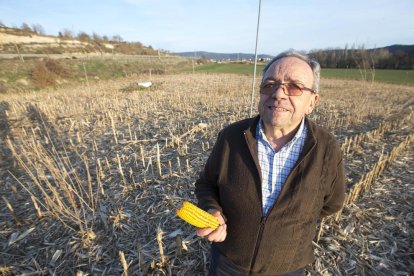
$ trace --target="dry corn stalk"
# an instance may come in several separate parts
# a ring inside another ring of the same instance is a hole
[[[177,215],[182,219],[192,225],[199,228],[212,228],[214,231],[219,225],[219,223],[216,217],[205,211],[201,209],[189,202],[185,201],[184,200],[182,207],[178,210],[177,211]]]
[[[123,251],[119,251],[119,255],[120,261],[124,271],[124,275],[127,276],[128,276],[128,265],[124,255]]]

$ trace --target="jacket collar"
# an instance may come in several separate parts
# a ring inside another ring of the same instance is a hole
[[[250,119],[247,129],[245,129],[244,134],[250,153],[255,164],[258,172],[260,181],[256,182],[256,191],[262,208],[262,200],[261,189],[262,175],[260,166],[258,158],[257,141],[256,136],[256,127],[260,120],[260,115]],[[302,170],[304,160],[317,144],[317,140],[315,136],[315,131],[316,125],[312,121],[305,117],[305,123],[308,127],[308,135],[304,144],[303,149],[295,166],[292,170]],[[293,188],[298,183],[292,183],[291,181],[292,177],[289,175],[283,187],[279,197],[282,197]],[[275,206],[278,202],[278,199],[274,204]],[[272,210],[274,206],[273,206],[270,211]]]
[[[304,157],[315,147],[317,143],[317,139],[315,135],[315,132],[316,124],[312,121],[306,117],[305,118],[305,124],[307,124],[308,130],[308,136],[306,140],[301,154],[299,158],[298,163],[301,162]]]
[[[248,122],[248,127],[244,130],[244,134],[247,145],[250,152],[250,154],[255,164],[259,177],[259,181],[255,183],[257,195],[262,208],[261,184],[262,180],[262,174],[258,157],[257,141],[256,136],[256,127],[260,120],[260,116],[256,116],[255,118],[251,118]]]
[[[260,175],[260,179],[262,179],[261,171],[258,158],[257,142],[256,135],[256,129],[257,125],[260,121],[260,115],[250,119],[247,129],[245,129],[244,134],[251,154],[253,158]],[[315,136],[315,132],[316,124],[312,121],[305,117],[305,123],[308,128],[308,136],[306,140],[302,151],[299,158],[298,163],[299,164],[312,148],[317,144],[317,140]]]

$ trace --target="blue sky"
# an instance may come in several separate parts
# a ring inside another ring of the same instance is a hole
[[[233,53],[254,53],[259,0],[99,0],[0,0],[0,21],[7,26],[20,26],[24,22],[30,24],[41,24],[47,33],[56,35],[65,28],[75,32],[84,31],[90,34],[93,32],[110,37],[117,34],[127,41],[139,41],[144,44],[173,52],[186,51],[203,51]],[[333,0],[292,0],[288,1],[262,0],[261,16],[258,49],[259,53],[274,55],[288,49],[308,51],[313,49],[338,48],[363,45],[367,48],[380,47],[395,44],[414,44],[414,0],[349,0],[345,1]]]

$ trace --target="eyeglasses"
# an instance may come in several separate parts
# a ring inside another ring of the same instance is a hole
[[[277,89],[282,86],[283,92],[288,96],[301,96],[303,93],[303,91],[309,91],[316,94],[316,91],[310,88],[305,87],[302,83],[296,82],[288,82],[284,83],[280,82],[267,82],[269,83],[265,83],[261,84],[260,88],[260,92],[261,94],[270,95],[274,93]]]

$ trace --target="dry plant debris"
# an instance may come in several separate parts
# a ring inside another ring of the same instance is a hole
[[[183,200],[195,201],[193,184],[206,159],[220,129],[227,124],[246,117],[249,111],[250,77],[236,75],[190,74],[153,76],[151,89],[135,91],[136,83],[146,79],[126,78],[115,81],[99,81],[88,86],[0,96],[0,180],[0,275],[40,275],[45,274],[68,275],[205,275],[209,262],[209,243],[195,236],[194,229],[174,215]],[[413,148],[413,106],[405,104],[412,98],[414,87],[341,80],[322,80],[321,101],[312,117],[338,137],[345,157],[349,197],[342,212],[321,222],[315,241],[317,259],[308,269],[308,275],[409,275],[413,273],[413,214],[412,210]]]

